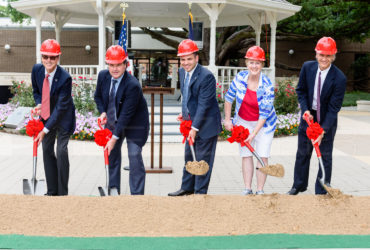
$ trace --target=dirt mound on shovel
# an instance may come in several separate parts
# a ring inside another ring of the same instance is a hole
[[[326,196],[301,195],[295,196],[272,194],[273,195],[229,196],[219,196],[195,195],[183,197],[137,196],[101,197],[45,197],[4,195],[0,196],[0,234],[17,234],[47,236],[73,236],[77,237],[98,236],[202,236],[225,235],[238,235],[272,233],[305,234],[353,234],[364,235],[370,233],[370,197],[353,197],[344,195],[337,199]]]

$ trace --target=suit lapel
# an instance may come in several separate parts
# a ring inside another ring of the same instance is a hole
[[[56,72],[53,78],[53,83],[52,81],[50,95],[53,95],[56,89],[58,82],[59,84],[60,73],[61,75],[61,70],[59,66],[57,66]]]
[[[309,93],[308,98],[309,96],[309,103],[312,104],[314,92],[315,85],[315,81],[318,67],[318,63],[317,62],[313,64],[309,71],[308,79],[307,84],[309,85],[308,87]]]
[[[320,101],[324,100],[325,98],[325,97],[330,89],[332,84],[334,83],[335,70],[333,66],[334,65],[332,65],[327,75],[323,84],[322,90],[320,96]]]
[[[187,101],[188,101],[191,95],[191,87],[195,81],[196,81],[199,76],[200,72],[200,67],[202,67],[198,64],[193,73],[189,83],[189,88]]]
[[[124,75],[121,80],[118,87],[115,100],[115,106],[118,107],[118,104],[122,97],[124,92],[125,87],[126,87],[124,83],[126,82],[128,72],[126,71],[124,74]]]
[[[110,74],[108,73],[105,78],[103,86],[103,99],[107,100],[107,106],[109,102],[109,97],[111,82],[111,78],[112,78]]]

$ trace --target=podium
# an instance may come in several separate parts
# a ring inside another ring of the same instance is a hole
[[[162,164],[163,141],[163,95],[174,94],[174,88],[166,87],[143,87],[142,89],[144,94],[150,94],[151,96],[151,158],[150,167],[146,167],[146,173],[172,173],[172,167],[163,167]],[[159,139],[160,137],[159,148],[159,165],[158,167],[154,167],[154,101],[155,95],[160,95],[160,134]]]

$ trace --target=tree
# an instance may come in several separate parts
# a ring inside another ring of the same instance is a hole
[[[302,7],[301,11],[290,17],[279,22],[278,27],[279,32],[294,34],[306,35],[318,38],[324,36],[331,36],[337,39],[348,39],[352,41],[358,41],[363,42],[370,36],[370,4],[365,0],[289,0],[292,4],[301,5]]]
[[[28,22],[31,20],[31,17],[27,15],[22,13],[11,7],[10,2],[19,1],[17,0],[7,0],[8,3],[7,6],[0,6],[0,17],[7,17],[11,18],[11,21],[15,23],[19,23]]]

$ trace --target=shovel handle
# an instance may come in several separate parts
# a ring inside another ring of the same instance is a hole
[[[188,139],[190,149],[192,154],[193,160],[194,161],[196,161],[195,153],[194,146],[193,147],[194,143],[191,137]]]
[[[33,139],[33,157],[37,157],[37,151],[38,143],[39,142],[35,141],[36,136],[34,136]]]
[[[104,155],[105,165],[109,165],[109,159],[108,154],[108,150],[106,150],[108,149],[104,150]]]
[[[255,150],[250,144],[249,142],[244,142],[246,146],[257,159],[260,163],[263,166],[261,167],[265,167],[265,164]],[[256,167],[257,170],[260,168]]]
[[[312,122],[309,118],[309,116],[306,112],[303,116],[303,119],[307,122],[308,126],[311,126],[312,124]]]

